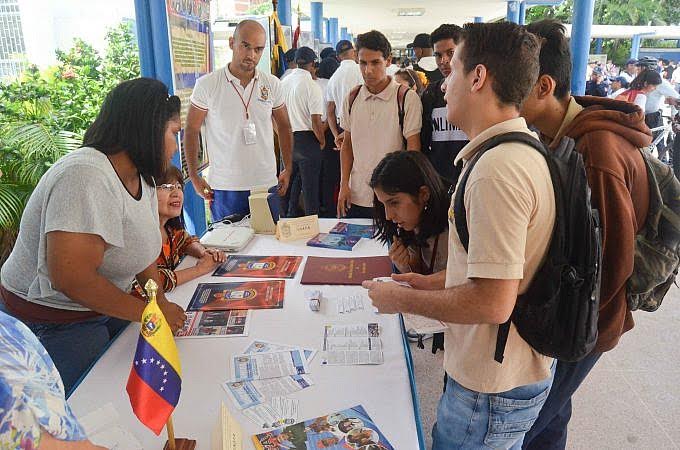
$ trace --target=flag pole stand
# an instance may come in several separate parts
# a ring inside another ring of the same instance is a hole
[[[174,427],[172,417],[169,417],[167,422],[166,427],[168,438],[164,447],[164,450],[194,450],[196,446],[196,441],[188,439],[180,438],[175,438],[174,431]]]

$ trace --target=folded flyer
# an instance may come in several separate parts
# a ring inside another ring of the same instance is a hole
[[[251,309],[278,309],[283,308],[285,280],[268,280],[265,281],[231,282],[223,283],[199,283],[186,311],[244,310]]]
[[[298,270],[303,259],[301,256],[264,256],[242,255],[229,255],[224,263],[221,264],[215,271],[212,276],[229,277],[258,278],[285,278],[290,279],[294,278]]]
[[[361,405],[327,415],[307,420],[270,431],[255,435],[251,438],[257,450],[287,449],[321,449],[344,450],[352,449],[363,450],[395,450],[393,447]]]
[[[296,349],[263,353],[259,353],[235,355],[232,357],[231,372],[231,381],[248,381],[281,377],[292,375],[300,375],[310,373],[304,352],[300,347]]]
[[[177,331],[175,335],[178,338],[205,338],[228,337],[240,337],[248,335],[249,322],[249,314],[247,310],[229,310],[225,311],[186,311],[187,318],[182,329]]]

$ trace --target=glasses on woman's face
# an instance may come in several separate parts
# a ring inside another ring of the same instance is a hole
[[[157,188],[166,192],[171,192],[175,190],[176,189],[182,191],[183,187],[182,183],[178,182],[173,184],[171,183],[162,184],[158,186],[157,187]]]

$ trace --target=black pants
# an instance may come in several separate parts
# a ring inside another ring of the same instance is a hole
[[[337,193],[339,188],[340,178],[340,151],[335,149],[334,137],[329,128],[325,134],[326,142],[326,146],[322,152],[320,184],[320,216],[326,218],[335,218],[337,214]]]
[[[293,163],[289,193],[284,201],[286,217],[296,217],[300,215],[298,208],[299,198],[302,193],[305,215],[319,214],[320,198],[320,185],[322,154],[319,142],[312,131],[299,131],[294,133],[294,142]]]
[[[373,207],[365,207],[354,204],[351,204],[351,206],[347,212],[346,215],[347,218],[364,218],[373,219]]]

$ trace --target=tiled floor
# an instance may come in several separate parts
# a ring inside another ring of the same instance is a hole
[[[581,450],[636,449],[680,449],[680,290],[674,287],[668,295],[660,309],[654,313],[635,312],[636,327],[624,336],[616,349],[604,355],[576,394],[573,401],[573,414],[569,429],[568,448]],[[431,341],[426,341],[426,349],[422,350],[412,345],[420,403],[422,422],[428,449],[431,445],[430,432],[443,381],[442,354],[432,355],[427,345]]]

